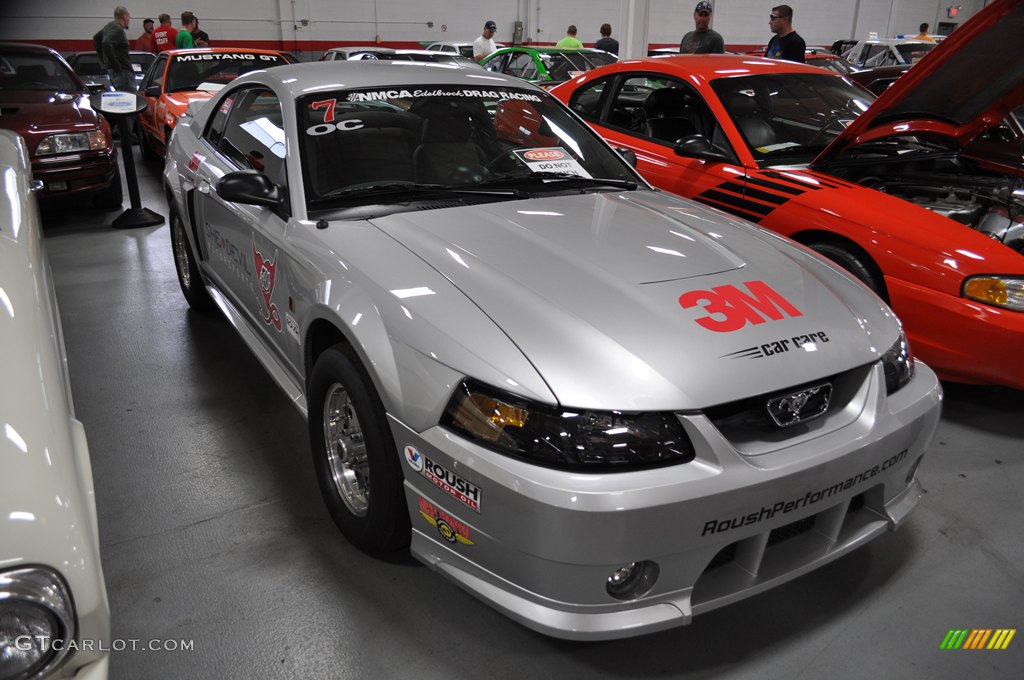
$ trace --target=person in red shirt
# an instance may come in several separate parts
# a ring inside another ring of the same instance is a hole
[[[143,21],[144,32],[135,41],[135,45],[134,49],[138,51],[155,52],[155,45],[153,39],[154,23],[153,19],[148,18]]]
[[[171,18],[169,14],[164,13],[159,15],[160,26],[153,32],[154,52],[157,53],[168,50],[174,49],[178,31],[171,25]]]

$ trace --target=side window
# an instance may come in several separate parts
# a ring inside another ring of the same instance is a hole
[[[161,55],[152,64],[144,78],[142,85],[140,89],[144,90],[152,85],[160,85],[162,76],[167,62],[167,56]]]
[[[203,136],[214,148],[218,148],[223,135],[229,114],[239,96],[243,95],[246,90],[235,90],[228,94],[216,104],[217,110],[210,118]]]
[[[505,73],[505,65],[507,64],[509,56],[507,53],[494,58],[486,64],[486,69],[492,72]]]
[[[636,134],[661,144],[674,145],[678,140],[697,134],[701,135],[714,145],[729,152],[729,147],[715,118],[704,100],[695,89],[683,81],[657,74],[637,74],[623,82],[615,97],[612,113],[621,116],[620,126],[627,127]]]
[[[610,84],[612,78],[604,78],[592,82],[574,92],[570,100],[569,106],[575,112],[582,117],[589,120],[596,120],[600,117],[602,98]]]
[[[227,100],[223,100],[216,116],[226,115],[226,123],[217,143],[218,150],[241,169],[254,169],[267,175],[270,180],[283,188],[287,188],[286,160],[286,139],[283,127],[283,117],[279,99],[272,91],[260,88],[253,88],[237,92],[228,106]]]
[[[537,68],[531,55],[524,52],[512,54],[505,72],[514,76],[525,79],[535,79],[537,76]]]

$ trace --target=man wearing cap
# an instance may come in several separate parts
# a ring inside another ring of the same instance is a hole
[[[680,54],[697,54],[724,53],[724,41],[722,36],[715,31],[710,29],[710,24],[713,10],[710,2],[706,1],[697,2],[694,13],[695,30],[688,32],[682,39],[680,46]]]
[[[493,37],[497,28],[496,23],[492,20],[487,20],[484,25],[483,31],[481,36],[477,37],[473,43],[473,56],[475,61],[479,62],[492,53],[497,49]]]

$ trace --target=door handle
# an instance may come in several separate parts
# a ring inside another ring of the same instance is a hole
[[[209,195],[211,190],[211,186],[209,182],[205,180],[201,180],[199,183],[197,188],[200,194]]]

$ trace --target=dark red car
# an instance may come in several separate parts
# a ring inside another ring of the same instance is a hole
[[[88,89],[57,52],[45,46],[0,42],[0,127],[20,134],[25,140],[31,159],[33,179],[43,183],[37,195],[42,200],[63,196],[90,195],[96,207],[113,208],[122,204],[122,184],[110,127],[106,119],[90,106]]]

